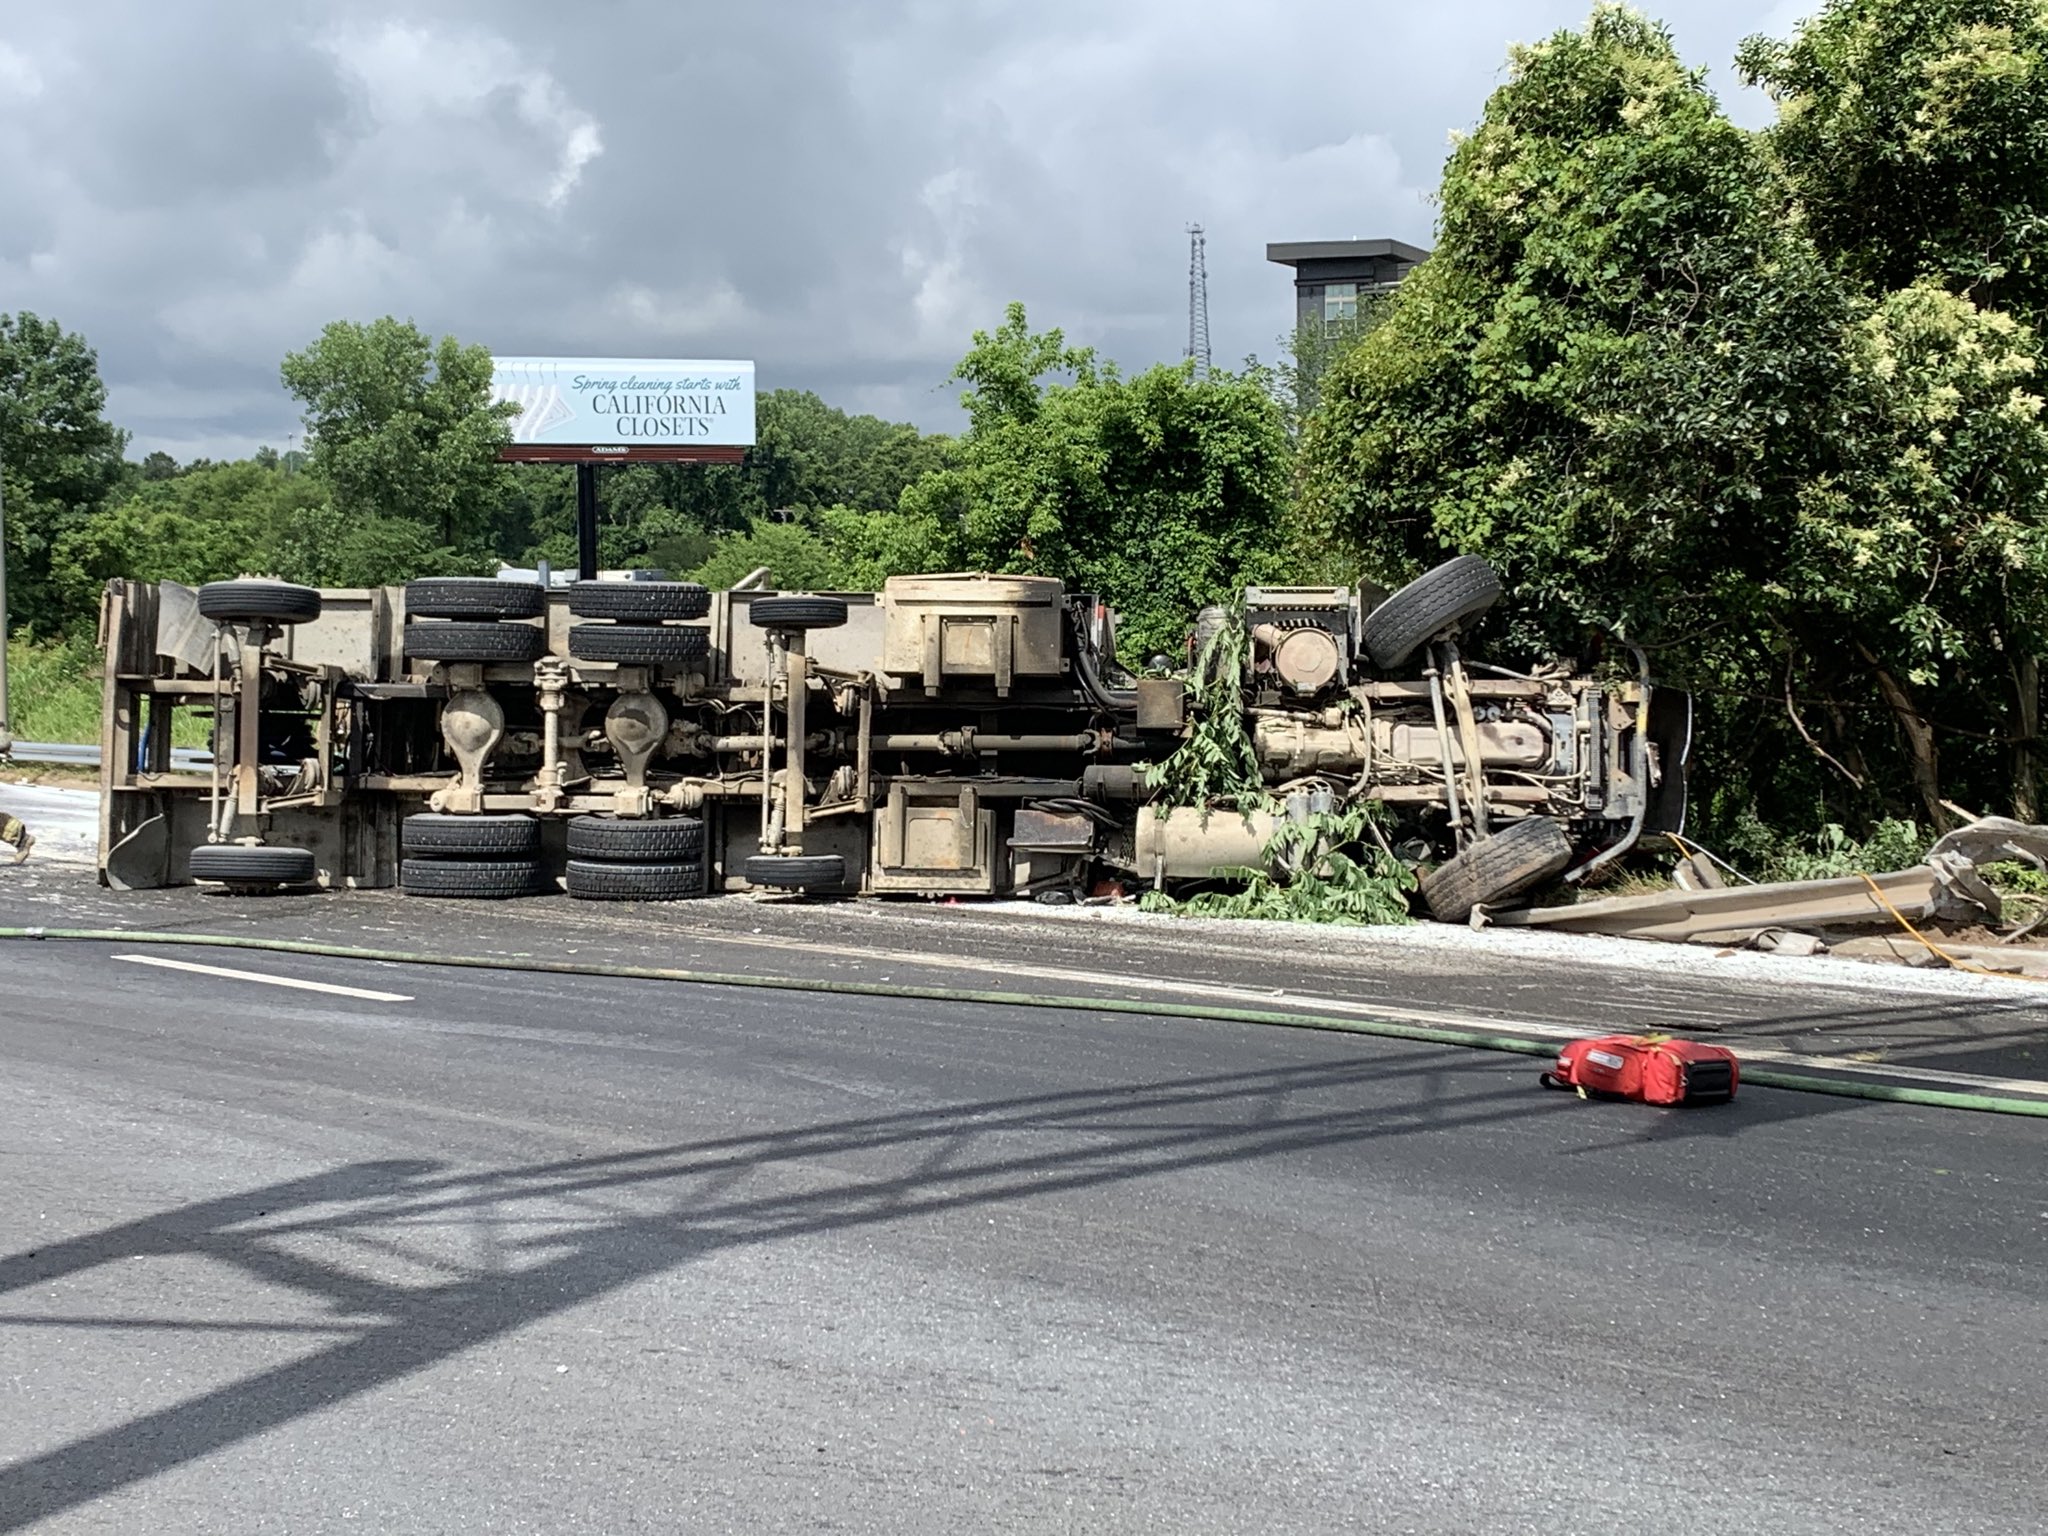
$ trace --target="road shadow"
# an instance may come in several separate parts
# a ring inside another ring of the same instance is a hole
[[[361,1162],[176,1208],[0,1260],[0,1307],[10,1295],[141,1256],[200,1256],[311,1303],[313,1322],[188,1321],[170,1317],[72,1318],[5,1312],[0,1326],[268,1331],[314,1338],[312,1352],[0,1468],[0,1531],[16,1531],[402,1378],[530,1324],[719,1252],[1227,1165],[1423,1133],[1453,1132],[1586,1106],[1497,1071],[1472,1072],[1469,1054],[1431,1051],[1402,1059],[1347,1060],[974,1101],[689,1142],[636,1152],[466,1171],[427,1159]],[[483,1257],[456,1264],[437,1256],[427,1280],[403,1284],[356,1271],[331,1257],[337,1250],[387,1256],[459,1236]],[[1791,1114],[1828,1112],[1837,1102],[1775,1094],[1718,1124],[1710,1113],[1672,1117],[1666,1134],[1724,1134]],[[1354,1091],[1395,1085],[1399,1098]]]
[[[1757,1040],[1803,1054],[1879,1060],[1890,1066],[1913,1066],[2012,1078],[2048,1079],[2048,983],[2039,998],[1915,998],[1910,1001],[1838,1002],[1820,1008],[1792,1009],[1725,1026],[1734,1045]]]

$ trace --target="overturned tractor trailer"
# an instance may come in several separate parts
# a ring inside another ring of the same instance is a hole
[[[1245,594],[1241,653],[1194,645],[1179,675],[1131,677],[1116,662],[1114,613],[1048,577],[957,574],[892,577],[880,593],[814,594],[608,578],[559,586],[492,578],[432,578],[380,589],[319,591],[268,580],[110,584],[104,596],[103,882],[122,890],[214,881],[234,892],[395,886],[417,896],[507,898],[565,889],[572,898],[662,900],[759,889],[830,894],[1070,897],[1116,881],[1172,889],[1260,866],[1280,821],[1376,800],[1390,843],[1425,867],[1420,890],[1433,915],[1449,920],[1613,860],[1647,834],[1681,829],[1690,703],[1635,668],[1606,675],[1556,662],[1511,669],[1466,658],[1458,638],[1501,592],[1485,561],[1465,555],[1378,603],[1349,588],[1253,588]],[[1272,799],[1258,812],[1159,807],[1150,776],[1190,732],[1190,670],[1238,667],[1244,728]],[[211,767],[179,772],[170,751],[181,715],[206,721]],[[1199,637],[1235,623],[1211,609],[1193,619]]]

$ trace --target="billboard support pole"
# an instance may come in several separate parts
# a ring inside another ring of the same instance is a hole
[[[580,580],[596,580],[598,573],[598,517],[597,464],[590,462],[576,464],[576,500],[578,571]]]

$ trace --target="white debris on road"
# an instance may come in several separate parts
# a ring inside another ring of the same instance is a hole
[[[1928,996],[1997,999],[2048,997],[2047,982],[1825,956],[1806,957],[1586,934],[1551,933],[1528,929],[1480,929],[1424,921],[1408,926],[1368,928],[1258,921],[1184,918],[1123,907],[1049,907],[1027,902],[991,902],[974,906],[978,914],[1143,929],[1148,939],[1212,952],[1219,947],[1255,942],[1267,957],[1293,949],[1324,958],[1340,955],[1398,965],[1405,959],[1438,968],[1467,959],[1474,967],[1516,961],[1579,961],[1594,966],[1652,971],[1663,981],[1689,976],[1775,985],[1816,985]],[[98,791],[0,781],[0,812],[20,816],[37,839],[30,861],[93,865],[97,859]]]
[[[1404,958],[1421,957],[1435,970],[1462,960],[1496,969],[1520,959],[1549,962],[1574,961],[1609,969],[1626,968],[1654,972],[1662,982],[1685,977],[1776,985],[1813,985],[1929,996],[2048,1000],[2048,983],[2021,977],[1991,976],[1819,955],[1810,957],[1598,935],[1464,926],[1423,921],[1404,927],[1355,927],[1248,920],[1199,919],[1139,911],[1134,907],[1049,907],[1005,901],[987,909],[1088,923],[1129,925],[1145,929],[1147,938],[1186,943],[1212,953],[1221,946],[1255,944],[1269,960],[1293,947],[1322,956],[1343,955],[1398,965]]]
[[[20,818],[36,840],[28,863],[48,862],[96,864],[97,857],[99,798],[97,790],[0,781],[0,813]]]

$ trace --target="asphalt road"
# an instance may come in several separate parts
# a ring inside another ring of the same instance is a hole
[[[6,949],[0,1032],[8,1104],[0,1134],[0,1531],[1299,1531],[2035,1532],[2048,1387],[2048,1205],[2041,1124],[1752,1090],[1723,1110],[1661,1112],[1542,1093],[1528,1060],[1237,1026],[185,951],[42,945]],[[386,995],[293,990],[118,958],[133,953]]]
[[[1503,929],[1479,933],[1438,924],[1366,929],[1202,921],[1020,904],[725,899],[651,904],[587,903],[556,895],[505,903],[433,902],[375,890],[244,898],[197,887],[122,893],[100,889],[93,872],[98,802],[90,792],[0,783],[0,809],[24,816],[38,833],[35,857],[19,868],[0,862],[0,926],[144,929],[322,941],[375,949],[593,960],[738,973],[772,973],[1022,992],[1072,992],[1241,1006],[1306,1006],[1421,1022],[1547,1033],[1649,1029],[1719,1037],[1745,1051],[1781,1050],[1881,1073],[1935,1071],[2048,1082],[2048,985],[1916,972],[1897,967]]]

